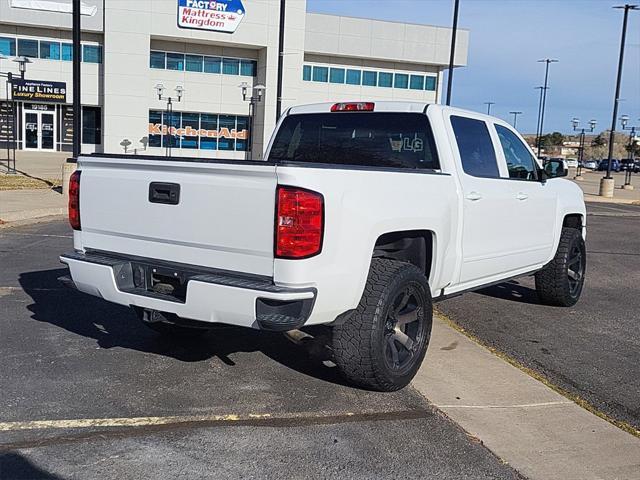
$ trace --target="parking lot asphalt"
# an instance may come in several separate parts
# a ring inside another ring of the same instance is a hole
[[[640,207],[603,204],[588,204],[587,235],[587,275],[581,300],[572,308],[547,307],[539,304],[532,277],[522,278],[448,300],[438,304],[438,309],[459,325],[484,342],[538,372],[558,386],[584,399],[613,418],[627,422],[640,430]]]
[[[332,367],[324,366],[321,348],[297,346],[282,336],[239,329],[218,330],[195,340],[165,340],[139,323],[129,309],[60,287],[56,279],[67,271],[58,261],[58,254],[72,250],[71,232],[64,220],[32,226],[0,230],[0,399],[0,478],[84,478],[370,478],[519,478],[518,474],[444,416],[411,388],[391,394],[369,392],[345,385]],[[46,421],[35,429],[32,421]]]

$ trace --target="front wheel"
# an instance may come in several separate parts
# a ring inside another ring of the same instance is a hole
[[[579,230],[565,227],[562,231],[558,249],[553,260],[541,270],[535,274],[535,284],[537,293],[541,302],[548,305],[569,307],[575,305],[580,297],[584,283],[586,268],[586,249],[584,240]]]
[[[373,258],[364,293],[356,310],[343,324],[333,327],[332,343],[335,362],[343,375],[351,382],[369,389],[384,391],[394,391],[405,387],[415,375],[423,360],[429,343],[432,325],[432,302],[427,280],[421,270],[409,263],[392,260]]]

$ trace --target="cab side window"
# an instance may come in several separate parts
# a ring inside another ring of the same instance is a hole
[[[493,144],[486,123],[483,121],[465,117],[457,116],[451,116],[450,119],[458,147],[464,172],[470,175],[478,177],[495,178],[499,178],[500,176]]]
[[[503,150],[509,173],[509,178],[513,179],[528,180],[537,180],[537,163],[527,148],[523,143],[512,131],[505,127],[500,125],[495,125],[496,130]]]

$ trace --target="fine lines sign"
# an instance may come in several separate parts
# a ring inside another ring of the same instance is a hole
[[[178,27],[228,33],[232,33],[236,31],[245,14],[245,10],[241,0],[178,0]]]

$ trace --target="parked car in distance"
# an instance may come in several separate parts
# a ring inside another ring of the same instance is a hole
[[[203,332],[221,323],[268,331],[284,331],[325,324],[333,361],[346,379],[367,389],[395,391],[409,384],[425,356],[432,329],[432,302],[524,275],[535,275],[535,287],[541,304],[572,307],[580,298],[586,271],[586,212],[581,188],[568,179],[564,162],[548,160],[543,168],[521,136],[505,120],[442,105],[407,102],[348,102],[298,106],[288,109],[280,119],[263,161],[98,154],[80,157],[69,184],[69,219],[74,232],[74,251],[61,257],[71,274],[60,279],[66,286],[132,308],[143,323],[171,340],[197,326]],[[86,321],[91,322],[91,306],[88,302]]]
[[[565,159],[565,160],[567,167],[572,168],[577,168],[578,166],[578,160],[576,159]]]
[[[640,172],[640,162],[636,161],[632,159],[622,159],[620,162],[620,166],[621,170],[626,171],[630,171],[636,173]]]
[[[596,170],[598,167],[598,162],[595,160],[586,160],[588,161],[584,161],[582,167],[586,169],[592,170]]]
[[[621,168],[620,163],[617,159],[612,159],[611,162],[611,171],[620,172]],[[597,169],[599,171],[606,171],[607,169],[608,159],[601,159]]]

